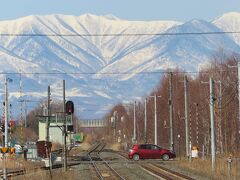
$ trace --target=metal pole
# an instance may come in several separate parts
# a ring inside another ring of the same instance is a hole
[[[114,134],[113,132],[114,136],[114,143],[116,143],[116,128],[115,123],[116,123],[114,119]]]
[[[20,131],[21,135],[20,134],[21,139],[20,137],[22,148],[23,146],[23,106],[22,91],[22,76],[20,72],[20,85],[19,83],[20,87],[20,99],[21,105],[20,110],[21,112],[20,117],[21,129],[21,133]]]
[[[66,139],[66,110],[65,95],[65,80],[63,80],[63,120],[64,122],[63,126],[64,142],[64,170],[66,173],[67,169],[67,154]]]
[[[169,85],[169,110],[170,116],[169,114],[170,122],[170,146],[171,150],[174,150],[174,139],[173,124],[173,105],[172,92],[173,94],[172,89],[172,76],[173,76],[172,72],[170,72]]]
[[[185,133],[186,141],[186,155],[188,158],[189,154],[189,126],[188,111],[188,82],[186,74],[184,77],[184,91],[185,107],[185,131],[186,135]]]
[[[211,148],[212,164],[212,170],[215,170],[215,165],[216,159],[215,154],[216,156],[215,151],[215,132],[214,115],[214,100],[215,102],[214,97],[214,82],[212,78],[210,78],[210,83],[209,81],[210,87],[210,111],[211,127]]]
[[[157,96],[155,93],[154,100],[154,105],[155,109],[154,107],[155,111],[155,121],[154,122],[155,126],[154,124],[155,129],[154,133],[155,131],[155,144],[156,146],[158,141],[157,140]]]
[[[46,141],[49,141],[49,130],[50,116],[50,86],[48,86],[48,99],[47,106],[48,112],[46,122]]]
[[[4,134],[5,142],[5,147],[8,147],[8,128],[7,130],[8,124],[7,126],[8,120],[8,99],[7,84],[7,75],[5,78],[5,130]],[[6,158],[4,154],[3,156],[4,165],[3,170],[3,179],[6,180],[7,180],[7,173],[6,162]]]
[[[238,116],[239,122],[238,133],[239,139],[240,137],[240,63],[239,61],[237,66],[238,68],[238,88],[239,102],[239,118]]]
[[[27,128],[27,107],[26,100],[24,100],[25,112],[25,128]]]
[[[136,140],[136,100],[134,103],[134,132],[133,139],[135,143]]]
[[[192,160],[192,144],[190,140],[189,142],[189,161],[191,164]]]
[[[118,115],[117,111],[114,111],[113,118],[114,116],[114,143],[117,143],[117,131],[116,126],[117,128]]]
[[[8,147],[8,96],[7,81],[7,75],[5,78],[5,133],[4,131],[5,139],[5,147]]]
[[[220,87],[219,93],[219,97],[220,95],[219,100],[219,122],[220,120],[219,125],[219,133],[220,139],[219,137],[220,141],[220,150],[222,155],[223,153],[223,142],[222,127],[222,81],[219,81],[219,89]]]
[[[199,118],[198,107],[198,103],[194,104],[196,105],[196,142],[198,148],[199,136]]]
[[[46,151],[46,158],[48,158],[49,163],[49,167],[50,175],[51,177],[51,168],[52,170],[51,163],[51,153],[47,142],[49,142],[49,131],[50,117],[50,113],[51,115],[50,110],[50,86],[48,86],[48,93],[47,108],[48,109],[47,113],[47,117],[45,125],[46,135],[45,147]],[[25,128],[26,126],[26,114],[25,115]],[[25,103],[25,108],[26,106],[26,101],[24,101]],[[26,111],[24,112],[26,113]]]
[[[145,112],[144,125],[144,138],[146,144],[147,142],[147,99],[145,99]]]

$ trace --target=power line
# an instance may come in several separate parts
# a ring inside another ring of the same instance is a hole
[[[88,104],[80,103],[76,103],[74,104],[81,107],[82,106],[93,106],[106,107],[112,107],[115,105],[113,104],[101,104],[103,105],[99,104]]]
[[[57,33],[53,34],[39,34],[41,33],[36,34],[24,33],[26,34],[10,33],[4,33],[0,34],[0,36],[6,36],[25,37],[77,37],[95,37],[114,36],[175,36],[194,35],[213,35],[232,34],[240,34],[240,31],[214,31],[212,32],[188,32],[170,33],[135,33],[117,34],[112,33],[104,34],[82,34],[78,33],[70,34],[61,34]]]
[[[0,74],[7,75],[15,75],[19,74],[32,75],[123,75],[140,74],[167,74],[170,72],[168,71],[143,71],[139,72],[0,72]],[[176,74],[208,74],[213,72],[211,71],[180,71],[176,72],[172,71],[173,75]],[[229,70],[227,70],[223,72],[227,72]],[[238,72],[236,71],[230,71],[233,72]]]
[[[102,109],[86,109],[84,110],[80,110],[78,111],[85,112],[108,112],[111,110],[107,109],[106,110]]]

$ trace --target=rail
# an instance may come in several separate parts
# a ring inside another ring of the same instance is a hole
[[[167,168],[163,167],[158,164],[156,164],[156,160],[152,160],[150,161],[144,161],[144,163],[138,162],[137,162],[141,167],[142,169],[146,171],[150,174],[158,178],[162,178],[168,180],[182,179],[183,180],[194,180],[194,179],[178,172],[171,170]],[[117,151],[118,154],[125,159],[129,160],[128,157],[127,152],[121,151]]]
[[[105,147],[106,145],[105,143],[101,142],[101,143],[97,145],[92,148],[91,149],[88,153],[88,156],[92,164],[92,165],[97,173],[97,175],[99,178],[99,179],[103,180],[105,179],[101,172],[100,173],[100,169],[97,166],[95,160],[94,162],[91,156],[91,154],[95,152],[98,159],[109,169],[110,169],[110,170],[118,179],[125,180],[125,178],[123,177],[112,167],[110,165],[107,161],[100,157],[100,154]]]

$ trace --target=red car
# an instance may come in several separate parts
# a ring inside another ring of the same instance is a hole
[[[166,161],[170,159],[175,158],[176,156],[175,152],[171,151],[172,150],[165,149],[156,145],[150,144],[137,144],[133,146],[132,149],[129,150],[129,155],[128,153],[129,159],[137,160],[142,159],[162,159]]]

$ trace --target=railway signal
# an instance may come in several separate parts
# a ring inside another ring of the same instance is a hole
[[[69,115],[74,113],[74,103],[71,101],[67,101],[66,104],[66,113],[69,114]]]
[[[5,125],[3,124],[1,124],[1,128],[0,126],[2,132],[5,132]]]

